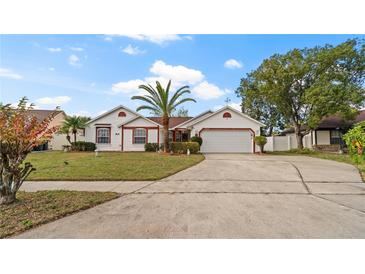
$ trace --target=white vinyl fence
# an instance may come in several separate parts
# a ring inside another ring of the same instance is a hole
[[[293,134],[289,134],[291,135],[281,136],[275,136],[267,137],[267,143],[264,148],[264,150],[269,151],[285,151],[293,149],[295,149],[298,147],[297,144],[296,136]],[[308,148],[312,148],[311,141],[311,136],[310,134],[303,136],[303,143],[304,147]]]

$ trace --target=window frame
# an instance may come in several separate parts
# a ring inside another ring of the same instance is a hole
[[[139,144],[143,145],[147,143],[148,141],[148,130],[147,128],[139,127],[138,128],[134,128],[133,131],[133,144],[135,144],[139,145]],[[143,131],[145,135],[144,136],[140,136],[135,133],[139,131],[141,132]],[[136,138],[144,138],[144,142],[136,142]]]
[[[96,127],[96,134],[95,138],[96,140],[96,144],[111,144],[111,127]],[[99,130],[107,130],[108,132],[108,136],[99,136]],[[99,138],[107,138],[108,142],[99,142]]]

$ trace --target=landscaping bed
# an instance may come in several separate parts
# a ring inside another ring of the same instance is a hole
[[[277,155],[300,155],[313,157],[341,162],[351,164],[358,168],[359,171],[362,176],[363,181],[365,182],[365,163],[364,163],[357,165],[353,163],[349,155],[347,154],[342,154],[326,152],[322,152],[306,150],[301,151],[299,150],[292,150],[294,151],[276,152],[267,152],[268,154]]]
[[[56,191],[49,191],[27,192],[20,191],[17,195],[17,200],[15,203],[8,205],[0,205],[0,238],[4,238],[22,232],[38,225],[52,221],[68,215],[94,206],[113,199],[119,197],[118,193],[110,192],[92,192],[70,191],[64,191],[58,190]]]
[[[116,180],[157,180],[171,175],[194,165],[204,160],[204,156],[200,154],[184,155],[169,155],[153,152],[149,153],[145,152],[133,152],[129,153],[115,152],[99,152],[99,156],[95,157],[95,153],[91,152],[44,152],[40,153],[33,153],[28,156],[26,160],[32,163],[37,170],[31,173],[27,180],[39,181],[40,180],[77,180],[81,181]]]

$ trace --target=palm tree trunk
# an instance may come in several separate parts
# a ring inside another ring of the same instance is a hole
[[[76,138],[77,132],[78,131],[74,131],[73,133],[74,137],[74,142],[76,142],[77,136]]]
[[[164,132],[164,152],[169,152],[169,117],[166,115],[164,115],[162,120],[163,124]]]

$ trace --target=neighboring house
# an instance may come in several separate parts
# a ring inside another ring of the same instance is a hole
[[[315,146],[322,148],[331,147],[335,150],[345,146],[342,136],[355,124],[362,121],[365,121],[365,110],[361,110],[356,117],[352,120],[344,120],[341,116],[337,115],[332,115],[325,118],[320,122],[319,126],[315,129],[310,131],[310,133],[303,138],[303,145],[308,148],[311,148]],[[288,129],[285,129],[282,133],[287,136],[295,136],[293,127]],[[292,139],[296,141],[295,137]],[[304,131],[307,128],[303,128]]]
[[[61,127],[66,117],[66,115],[64,111],[44,110],[35,109],[33,110],[28,110],[29,114],[36,117],[39,122],[42,122],[54,112],[55,112],[55,115],[49,125],[49,128],[54,127]],[[69,145],[65,134],[63,134],[55,133],[50,141],[44,144],[39,146],[34,149],[35,151],[54,150],[61,150],[63,149],[63,145]],[[78,140],[82,141],[84,140],[84,136],[83,131],[78,134],[78,135]]]
[[[170,117],[169,134],[171,141],[188,141],[191,136],[200,136],[204,140],[200,151],[207,152],[253,153],[258,149],[254,143],[254,136],[260,135],[260,128],[266,125],[228,106],[214,112],[207,111],[195,117]],[[138,113],[123,106],[119,106],[89,121],[85,130],[85,140],[91,142],[95,142],[98,150],[105,151],[144,151],[144,145],[147,143],[163,143],[163,126],[161,117],[145,117]]]

